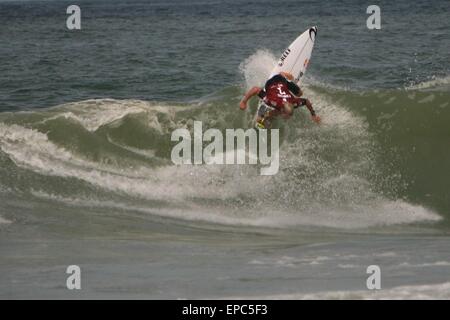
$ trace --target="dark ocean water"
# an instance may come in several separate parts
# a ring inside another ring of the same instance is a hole
[[[1,1],[1,27],[0,33],[1,47],[0,110],[14,110],[26,108],[44,107],[91,98],[127,98],[163,101],[189,101],[241,83],[238,65],[258,49],[267,49],[278,55],[298,34],[311,25],[319,25],[320,37],[314,55],[314,62],[307,73],[325,82],[355,89],[398,88],[423,82],[436,77],[447,77],[450,71],[448,0],[379,2],[382,12],[382,30],[369,31],[366,26],[366,7],[356,1],[342,1],[337,4],[325,5],[319,1],[179,1],[175,0],[165,1],[78,1],[82,14],[82,30],[73,32],[66,30],[66,9],[71,1]]]
[[[81,7],[82,30],[66,30],[68,1],[0,1],[0,254],[2,262],[0,298],[45,297],[98,297],[152,298],[285,296],[289,298],[392,297],[414,298],[419,296],[449,298],[450,164],[450,1],[380,1],[382,30],[367,30],[366,5],[356,1],[184,1],[94,0],[75,2]],[[171,132],[201,119],[205,128],[250,128],[256,103],[245,113],[237,109],[244,90],[253,85],[262,85],[280,54],[299,34],[314,24],[320,28],[303,89],[324,121],[320,127],[314,125],[303,110],[288,122],[281,122],[281,152],[280,173],[263,178],[253,166],[175,166],[170,162]],[[79,263],[88,273],[91,281],[80,294],[71,295],[64,289],[65,265]],[[386,291],[377,296],[365,293],[365,266],[375,263],[386,269]]]

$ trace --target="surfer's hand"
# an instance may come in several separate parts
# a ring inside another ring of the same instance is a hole
[[[240,108],[241,110],[245,110],[247,108],[247,104],[243,101],[241,101],[240,104]]]
[[[322,123],[321,122],[321,118],[319,116],[315,115],[313,117],[312,115],[312,120],[318,124]]]

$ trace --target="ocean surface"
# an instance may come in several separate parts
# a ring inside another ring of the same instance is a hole
[[[0,1],[0,299],[175,298],[336,299],[450,299],[450,1],[377,1],[381,9],[381,31],[366,28],[367,4],[348,0],[336,2],[311,1],[119,0],[53,1]],[[170,158],[172,148],[171,133],[178,128],[192,128],[193,120],[202,121],[204,129],[251,128],[257,101],[244,113],[237,106],[246,89],[263,84],[284,49],[304,30],[317,24],[319,33],[302,89],[324,121],[319,127],[311,121],[307,110],[298,110],[292,119],[275,123],[280,130],[280,170],[275,176],[261,176],[256,165],[174,165]],[[66,8],[72,3],[81,6],[81,30],[66,29]],[[81,290],[66,289],[66,269],[70,265],[81,266]],[[381,270],[381,290],[366,289],[367,266],[378,265]]]

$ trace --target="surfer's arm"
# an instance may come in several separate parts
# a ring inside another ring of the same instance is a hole
[[[314,122],[319,123],[321,122],[321,118],[320,117],[316,115],[315,110],[313,108],[312,104],[309,99],[305,99],[305,104],[308,109],[309,110],[311,115]]]
[[[240,108],[241,110],[245,110],[247,108],[247,104],[248,100],[254,96],[259,94],[262,89],[263,88],[257,87],[253,87],[247,92],[243,98],[240,103]]]

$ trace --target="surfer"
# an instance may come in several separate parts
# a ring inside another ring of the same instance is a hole
[[[254,87],[247,92],[240,103],[240,109],[245,111],[249,99],[256,95],[262,100],[258,108],[256,119],[256,127],[262,129],[270,127],[271,120],[275,117],[279,115],[286,119],[291,117],[294,109],[302,106],[306,106],[310,112],[313,120],[317,123],[320,123],[321,119],[316,114],[309,99],[301,98],[303,93],[298,85],[294,83],[294,78],[292,74],[285,72],[280,72],[279,74],[275,75],[266,82],[264,88]]]

